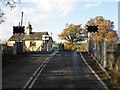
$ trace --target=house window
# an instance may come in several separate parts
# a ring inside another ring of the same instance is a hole
[[[34,41],[30,42],[30,47],[36,46],[36,42],[32,42]]]

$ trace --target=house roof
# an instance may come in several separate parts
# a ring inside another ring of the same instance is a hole
[[[31,34],[27,35],[26,34],[20,35],[20,40],[42,40],[42,35],[49,35],[48,32],[32,32]],[[19,39],[19,35],[14,34],[11,38],[10,36],[10,39],[7,41],[14,41],[19,40],[18,37]]]

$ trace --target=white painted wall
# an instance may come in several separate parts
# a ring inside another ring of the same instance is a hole
[[[37,40],[34,41],[35,40],[31,40],[33,41],[36,42],[36,46],[34,47],[30,47],[30,43],[31,41],[25,41],[25,46],[31,51],[36,51],[42,44],[43,46],[43,41]],[[41,51],[41,47],[40,49],[37,51]]]
[[[16,41],[8,41],[7,45],[10,46],[14,46],[15,42]]]
[[[32,40],[28,41],[25,41],[24,44],[24,48],[25,50],[36,51],[41,51],[42,50],[41,45],[43,45],[43,41],[41,40]],[[49,51],[53,50],[52,49],[52,41],[50,42],[48,42],[47,49]],[[15,42],[16,41],[8,41],[8,46],[14,46]],[[36,46],[30,47],[30,43],[31,41],[36,42]],[[27,49],[26,50],[26,48],[27,48]]]

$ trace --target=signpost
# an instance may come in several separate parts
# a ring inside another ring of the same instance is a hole
[[[42,35],[43,45],[43,50],[46,51],[47,51],[47,41],[49,41],[50,37],[49,35]]]
[[[91,47],[92,49],[91,44],[91,42],[92,38],[96,36],[95,32],[96,33],[98,33],[98,25],[86,25],[88,32],[87,30],[88,34],[88,44],[89,42],[88,46],[88,50],[89,48],[88,53],[92,52],[91,51]]]
[[[16,48],[14,50],[14,54],[17,54],[18,52],[18,54],[22,52],[23,50],[23,45],[21,41],[22,37],[23,33],[24,35],[25,30],[25,26],[22,26],[23,20],[23,11],[22,13],[21,20],[21,24],[20,26],[20,22],[18,26],[13,26],[13,33],[16,37],[17,40],[16,40],[14,48]]]

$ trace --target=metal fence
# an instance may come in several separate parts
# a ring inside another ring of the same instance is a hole
[[[114,53],[116,46],[116,44],[114,44],[108,45],[105,40],[101,41],[102,42],[97,42],[93,40],[90,40],[89,45],[89,53],[91,53],[98,61],[104,68],[112,69],[114,67],[115,63],[115,53],[114,55],[115,51]]]

